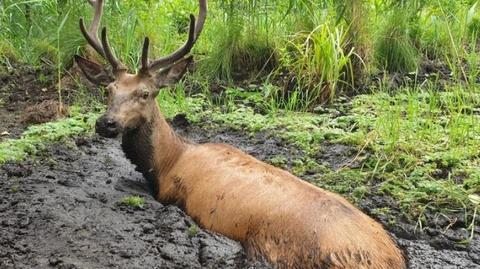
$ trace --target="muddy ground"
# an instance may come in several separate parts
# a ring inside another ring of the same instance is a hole
[[[95,138],[76,138],[76,144],[68,147],[59,144],[51,146],[48,151],[33,160],[19,164],[5,164],[0,170],[0,268],[269,268],[264,263],[254,264],[246,260],[244,251],[238,243],[200,229],[197,233],[192,233],[194,222],[177,207],[163,205],[153,200],[142,177],[125,158],[117,141]],[[455,244],[456,236],[462,236],[460,230],[453,229],[446,233],[432,228],[428,233],[413,233],[414,226],[406,223],[398,223],[393,226],[387,226],[407,254],[411,268],[480,268],[480,241],[476,239],[468,247]],[[205,132],[195,127],[187,127],[178,131],[199,142],[205,141],[224,142],[233,144],[261,159],[267,159],[290,151],[289,147],[272,138],[266,140],[261,137],[250,138],[229,130]],[[131,195],[138,195],[145,198],[145,206],[139,210],[121,204],[122,199]],[[376,197],[362,203],[365,211],[378,206],[374,204]],[[378,203],[385,203],[379,199]]]
[[[11,163],[0,166],[0,268],[270,268],[266,263],[248,261],[240,244],[221,236],[196,228],[195,223],[177,207],[160,204],[153,199],[142,177],[124,157],[118,141],[95,137],[78,137],[72,145],[63,143],[53,145],[40,155],[21,163]],[[480,240],[475,239],[468,245],[459,243],[468,236],[467,224],[460,221],[448,229],[444,230],[446,219],[432,217],[431,226],[420,232],[415,230],[415,223],[399,218],[393,223],[389,217],[379,219],[393,235],[408,257],[411,268],[480,268]],[[0,131],[9,130],[8,138],[18,137],[28,124],[20,122],[25,108],[34,104],[56,98],[54,90],[36,85],[45,79],[37,70],[26,69],[27,77],[18,72],[6,77],[0,76],[0,96],[6,103],[0,106]],[[302,152],[268,133],[260,133],[253,137],[233,130],[205,130],[189,124],[183,116],[177,116],[172,123],[179,133],[197,142],[218,142],[232,144],[262,160],[268,160],[281,155],[290,162],[302,156]],[[350,161],[356,153],[351,148],[339,145],[325,145],[325,149],[318,156],[318,160],[335,169]],[[375,208],[390,207],[394,214],[401,215],[395,202],[384,197],[370,196],[359,202],[359,207],[370,215]],[[132,208],[121,203],[122,199],[132,195],[138,195],[146,199],[143,208]],[[316,175],[305,175],[306,180]]]
[[[0,65],[0,142],[7,139],[14,139],[19,137],[27,127],[33,124],[39,124],[55,120],[62,117],[68,116],[68,105],[75,101],[79,95],[80,90],[78,87],[76,80],[84,81],[77,76],[78,70],[72,69],[72,72],[65,75],[62,80],[61,84],[62,88],[60,100],[57,88],[55,69],[46,65],[43,67],[32,67],[19,64],[15,64],[11,67],[8,67]],[[88,92],[98,95],[98,91],[92,91]]]

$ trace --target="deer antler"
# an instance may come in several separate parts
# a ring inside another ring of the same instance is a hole
[[[189,32],[188,39],[184,45],[177,50],[171,54],[160,58],[150,63],[148,59],[149,39],[145,38],[142,55],[142,67],[140,71],[141,73],[148,74],[152,71],[155,71],[161,68],[172,64],[181,59],[190,52],[197,40],[203,29],[204,24],[206,19],[207,11],[207,0],[199,0],[199,13],[198,20],[195,19],[194,15],[190,15],[190,27]]]
[[[87,0],[90,5],[94,8],[94,17],[89,31],[87,31],[83,18],[80,21],[80,28],[82,33],[87,41],[92,47],[95,51],[107,60],[111,65],[113,69],[114,74],[121,72],[126,71],[125,67],[113,54],[108,43],[106,31],[106,26],[102,30],[102,40],[100,43],[98,36],[98,32],[103,12],[103,0]]]

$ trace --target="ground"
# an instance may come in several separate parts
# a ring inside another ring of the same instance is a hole
[[[241,268],[269,268],[267,264],[248,261],[240,244],[197,227],[195,223],[179,209],[170,205],[162,205],[153,199],[142,177],[124,157],[118,141],[104,139],[81,130],[88,129],[74,121],[69,125],[81,126],[80,130],[70,133],[74,138],[54,136],[46,146],[23,155],[23,160],[7,161],[2,164],[0,170],[0,268]],[[357,156],[358,150],[349,144],[339,143],[332,139],[322,139],[319,147],[308,146],[304,143],[293,143],[292,138],[303,141],[305,134],[294,130],[279,136],[272,130],[264,130],[256,125],[264,119],[243,123],[249,126],[231,126],[239,122],[236,114],[228,113],[230,125],[225,123],[226,119],[216,114],[210,117],[192,119],[191,115],[184,115],[172,110],[168,113],[177,132],[197,142],[216,142],[232,144],[260,159],[289,170],[308,181],[340,192],[368,214],[380,221],[396,240],[408,257],[410,268],[480,268],[480,241],[476,236],[466,243],[469,234],[468,225],[460,216],[458,221],[450,222],[457,212],[442,215],[434,214],[425,216],[432,221],[420,229],[415,221],[404,217],[398,201],[375,190],[380,184],[372,183],[371,189],[357,196],[359,181],[334,177],[330,174],[349,175],[341,169],[346,166],[353,169],[363,164],[369,153]],[[0,126],[0,131],[14,129],[9,138],[18,138],[26,126],[18,124],[23,112],[23,107],[10,104],[9,117],[2,112],[4,119]],[[12,90],[10,82],[1,85],[2,98],[8,97]],[[83,115],[76,120],[88,123],[91,117]],[[346,184],[356,184],[353,193]],[[280,117],[274,121],[282,124],[284,118]],[[336,136],[330,130],[325,136]]]

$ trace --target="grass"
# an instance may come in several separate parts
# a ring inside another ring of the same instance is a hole
[[[123,204],[130,207],[137,208],[143,208],[145,203],[145,199],[139,196],[127,196],[122,199],[122,204]]]
[[[379,36],[375,49],[375,59],[382,68],[391,72],[415,72],[418,67],[419,61],[419,55],[413,43],[412,38],[410,35],[410,24],[411,16],[409,13],[410,9],[402,9],[398,8],[392,11],[385,23],[386,24]]]
[[[273,3],[267,0],[253,1],[211,1],[209,17],[205,29],[194,50],[198,63],[197,76],[193,77],[194,82],[206,83],[217,82],[231,84],[242,80],[253,81],[270,76],[272,83],[284,88],[288,93],[281,93],[277,99],[280,107],[302,110],[310,110],[320,103],[331,101],[343,91],[354,92],[357,88],[354,82],[368,83],[369,76],[379,71],[398,72],[416,72],[424,59],[435,59],[445,64],[459,80],[473,80],[478,72],[478,56],[477,47],[480,10],[476,1],[456,1],[436,0],[389,3],[378,1],[300,1],[284,0]],[[72,66],[72,55],[82,51],[85,43],[78,28],[78,19],[82,17],[91,18],[91,7],[84,1],[54,1],[46,0],[20,1],[6,0],[0,4],[0,22],[4,27],[0,44],[0,61],[7,65],[14,59],[36,65],[49,64],[56,67],[59,74]],[[152,57],[157,57],[172,51],[181,45],[186,37],[188,25],[188,13],[197,13],[197,1],[173,0],[159,2],[128,0],[124,1],[106,1],[104,24],[110,28],[110,39],[117,55],[135,71],[138,67],[142,38],[147,35],[152,39]],[[282,79],[285,72],[289,72],[291,82],[284,85]],[[228,35],[217,35],[218,31]]]

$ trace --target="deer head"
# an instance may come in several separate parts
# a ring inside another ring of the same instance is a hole
[[[141,59],[141,68],[137,74],[130,74],[123,63],[116,58],[110,47],[107,37],[107,30],[105,26],[101,32],[101,40],[97,37],[103,11],[103,0],[87,0],[94,9],[94,18],[89,30],[86,29],[83,19],[80,19],[80,28],[82,33],[90,46],[110,64],[111,68],[107,69],[98,64],[77,55],[75,56],[75,60],[87,79],[97,85],[105,86],[108,97],[108,107],[106,113],[97,120],[96,127],[97,133],[106,137],[115,137],[125,129],[135,129],[143,123],[150,121],[156,106],[155,99],[162,88],[173,85],[182,78],[192,60],[192,56],[187,56],[196,42],[203,28],[207,12],[207,0],[199,0],[200,10],[198,20],[190,14],[190,27],[188,35],[188,39],[184,45],[170,55],[152,61],[148,60],[148,55],[150,42],[148,37],[145,37]]]

